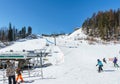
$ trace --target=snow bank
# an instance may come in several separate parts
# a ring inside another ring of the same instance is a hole
[[[12,45],[5,48],[2,48],[0,51],[0,52],[4,52],[12,50],[15,51],[21,51],[26,50],[27,51],[32,50],[39,49],[43,48],[46,44],[46,40],[44,39],[31,39],[33,40],[28,40],[24,41],[20,42],[22,41],[18,42],[16,42]]]

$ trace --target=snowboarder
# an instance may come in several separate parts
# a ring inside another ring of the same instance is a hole
[[[107,63],[106,59],[104,58],[103,57],[103,62],[106,63]]]
[[[15,75],[15,69],[14,64],[13,64],[8,60],[7,62],[6,75],[8,78],[8,84],[12,84],[16,84]],[[13,83],[12,82],[13,80]]]
[[[117,63],[118,60],[115,56],[113,60],[114,66],[115,67],[119,67],[119,65]]]
[[[102,66],[103,68],[103,63],[99,60],[101,59],[97,59],[97,63],[98,62],[96,66],[98,66],[98,72],[99,72],[103,71]]]
[[[22,82],[24,82],[21,72],[23,71],[19,68],[17,68],[16,70],[17,76],[16,81],[17,83],[19,78],[21,81]]]

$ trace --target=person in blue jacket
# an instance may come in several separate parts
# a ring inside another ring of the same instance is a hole
[[[118,60],[115,56],[113,60],[114,66],[115,67],[119,67],[119,65],[117,63]]]
[[[103,63],[99,60],[101,59],[97,59],[97,63],[98,62],[96,66],[98,66],[98,72],[99,72],[103,71],[103,67],[102,69],[103,65]]]

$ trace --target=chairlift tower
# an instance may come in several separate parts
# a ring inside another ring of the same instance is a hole
[[[46,52],[44,51],[43,53],[43,49],[39,49],[41,50],[36,50],[37,57],[40,57],[40,63],[41,73],[41,77],[43,80],[43,68],[42,70],[43,66],[43,62],[42,58],[44,53]]]
[[[55,34],[53,35],[54,41],[55,47],[56,45],[56,35]]]

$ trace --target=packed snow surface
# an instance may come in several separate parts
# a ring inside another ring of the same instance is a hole
[[[43,79],[41,76],[41,68],[37,68],[32,70],[30,70],[30,75],[28,75],[28,71],[24,71],[23,74],[24,81],[25,80],[34,80],[34,82],[32,83],[27,83],[30,84],[120,84],[120,69],[114,67],[112,61],[108,60],[111,58],[116,57],[118,58],[118,64],[120,64],[120,52],[119,54],[120,48],[120,44],[109,44],[105,45],[101,44],[91,45],[82,43],[76,42],[71,47],[71,42],[67,42],[70,40],[66,39],[61,39],[57,38],[57,44],[55,47],[52,43],[50,46],[51,46],[51,53],[54,59],[53,65],[48,67],[42,68],[43,74]],[[46,40],[40,39],[36,39],[32,40],[28,40],[23,42],[15,42],[15,44],[0,50],[1,52],[4,51],[11,49],[16,50],[29,49],[27,50],[33,49],[40,48],[44,47],[45,43]],[[107,62],[107,64],[103,63],[104,64],[103,69],[107,71],[106,72],[104,71],[100,73],[97,72],[98,67],[96,66],[97,62],[97,59],[99,59],[102,61],[103,58],[106,58]],[[0,75],[0,84],[3,84],[3,80],[2,82],[3,77],[4,76]],[[4,74],[6,72],[2,70],[1,69],[0,74]],[[5,84],[8,84],[6,79]],[[74,42],[73,38],[72,40],[71,38],[72,42]],[[79,45],[76,44],[80,43],[79,44]],[[50,62],[52,62],[51,59]],[[58,61],[62,60],[61,61],[61,62]],[[24,84],[26,83],[21,83]],[[35,46],[32,46],[33,45]],[[6,78],[7,80],[7,77]]]

